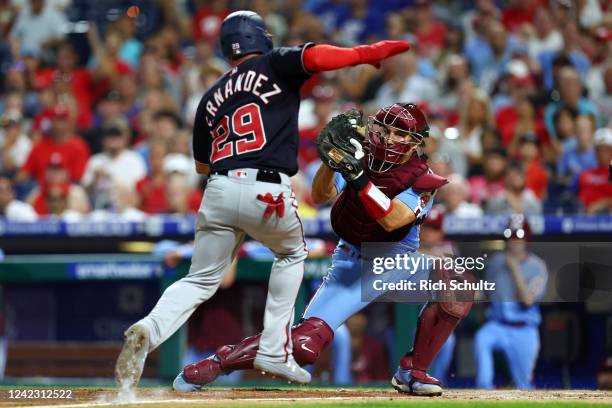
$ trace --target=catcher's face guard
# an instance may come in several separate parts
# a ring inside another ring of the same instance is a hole
[[[364,148],[367,152],[369,169],[378,173],[386,172],[395,166],[407,162],[416,151],[418,147],[423,146],[424,140],[428,135],[429,128],[424,115],[420,109],[414,104],[394,104],[379,110],[375,116],[368,117],[366,128],[367,132]]]

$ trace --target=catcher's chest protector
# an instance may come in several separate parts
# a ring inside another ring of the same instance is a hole
[[[363,206],[356,190],[348,184],[332,206],[331,221],[334,231],[345,241],[356,246],[360,246],[362,242],[398,242],[406,236],[413,225],[412,223],[390,232],[386,231],[378,222],[371,218],[367,211]],[[418,178],[415,174],[415,167],[423,165],[423,160],[415,156],[410,161],[403,165],[394,168],[384,173],[373,173],[365,166],[364,170],[374,185],[381,189],[388,197],[392,199],[410,187]]]

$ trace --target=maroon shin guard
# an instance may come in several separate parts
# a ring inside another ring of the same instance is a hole
[[[222,373],[228,374],[237,370],[252,369],[258,349],[260,334],[243,339],[239,344],[219,347],[213,357],[186,366],[183,371],[188,381],[197,384],[205,384],[213,380]],[[305,320],[292,328],[293,355],[298,365],[305,365],[314,363],[333,338],[334,332],[325,321],[312,317]]]
[[[412,351],[400,361],[400,366],[403,368],[426,371],[446,341],[461,319],[448,313],[441,305],[441,303],[429,303],[422,311],[419,317]]]

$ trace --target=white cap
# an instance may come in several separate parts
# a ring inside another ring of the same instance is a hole
[[[190,159],[186,156],[182,154],[178,153],[171,153],[166,156],[164,160],[163,168],[164,172],[168,174],[172,173],[177,172],[187,175],[191,173],[194,168]]]
[[[603,145],[612,146],[612,131],[609,127],[605,127],[597,130],[594,135],[594,140],[595,146],[599,146]]]

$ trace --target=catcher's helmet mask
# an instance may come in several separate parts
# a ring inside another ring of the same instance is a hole
[[[223,21],[220,32],[220,42],[223,55],[228,59],[236,59],[248,54],[257,53],[265,54],[273,48],[272,35],[268,32],[262,17],[253,11],[241,10],[229,14]]]
[[[396,103],[395,104],[382,108],[373,116],[369,116],[367,123],[367,135],[364,147],[368,154],[368,166],[371,171],[379,173],[386,172],[395,166],[405,163],[424,143],[424,139],[429,136],[429,129],[424,113],[413,103]]]

